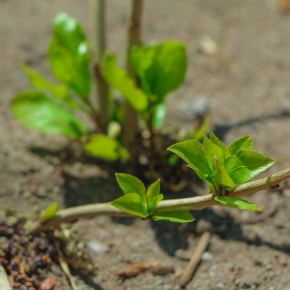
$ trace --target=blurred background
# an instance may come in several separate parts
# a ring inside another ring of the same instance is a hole
[[[191,128],[194,117],[199,108],[209,108],[210,128],[227,144],[244,135],[251,135],[255,142],[254,149],[278,161],[266,174],[274,173],[289,166],[290,158],[289,146],[290,142],[290,24],[289,1],[259,0],[179,0],[145,0],[142,18],[141,37],[146,43],[176,39],[186,44],[188,55],[188,69],[185,81],[181,87],[169,96],[166,123],[183,128]],[[29,83],[18,63],[26,63],[52,80],[52,76],[46,56],[51,34],[52,21],[57,13],[64,11],[81,22],[88,36],[91,34],[89,1],[65,0],[60,1],[52,0],[0,0],[0,209],[4,209],[7,204],[12,204],[24,211],[36,205],[43,208],[56,199],[63,205],[74,205],[83,203],[82,197],[67,197],[72,192],[77,192],[86,177],[87,187],[105,190],[111,190],[105,180],[112,172],[91,164],[75,163],[67,169],[73,177],[68,180],[60,173],[58,157],[48,153],[62,150],[67,141],[63,136],[45,135],[26,128],[14,118],[9,108],[12,97],[19,91],[29,88]],[[257,229],[243,229],[257,235],[264,241],[265,232],[269,233],[259,250],[250,246],[253,242],[244,243],[239,231],[237,239],[223,233],[215,238],[216,246],[211,250],[217,258],[215,265],[229,269],[227,254],[223,249],[223,237],[235,241],[229,247],[232,254],[242,251],[235,258],[247,263],[239,277],[234,270],[229,274],[255,288],[232,288],[226,277],[217,276],[218,271],[208,263],[200,271],[191,289],[290,289],[290,280],[282,275],[289,270],[289,264],[274,273],[270,269],[272,280],[268,281],[261,273],[265,270],[263,265],[259,267],[252,262],[262,256],[271,264],[280,253],[289,262],[289,228],[285,213],[290,207],[282,204],[290,198],[289,191],[283,190],[266,196],[254,196],[252,200],[267,208],[274,202],[281,205],[281,211],[269,222]],[[143,242],[149,239],[141,236],[145,228],[153,240],[158,231],[162,232],[161,239],[155,241],[154,255],[166,260],[168,251],[172,255],[182,245],[176,241],[172,249],[163,251],[165,245],[173,236],[166,236],[163,230],[151,228],[150,223],[140,226],[141,220],[128,227],[105,218],[93,223],[102,232],[109,228],[116,234],[103,233],[103,242],[112,239],[122,240],[124,233],[128,235],[135,231],[136,245],[131,248],[138,260],[146,257],[146,247]],[[116,53],[121,64],[125,64],[126,38],[126,25],[129,0],[111,0],[106,2],[106,24],[108,49]],[[103,289],[133,289],[139,283],[138,289],[175,289],[174,283],[168,277],[153,288],[146,288],[146,278],[137,278],[132,282],[126,282],[124,288],[107,288]],[[119,248],[120,242],[113,242],[118,249],[128,253],[131,239],[127,238],[128,249]],[[104,278],[97,278],[105,284],[111,275],[102,271]],[[179,228],[174,230],[174,239],[178,239],[178,234],[187,230]],[[30,147],[45,148],[44,152],[31,152]],[[126,254],[116,257],[118,263],[124,263]],[[98,202],[111,200],[107,197],[99,197]],[[201,286],[205,277],[209,281],[206,287]],[[220,281],[225,288],[214,288]],[[186,241],[185,246],[194,245],[194,241]],[[99,255],[98,260],[111,258]],[[186,265],[176,261],[179,268]],[[80,201],[64,202],[74,198]],[[275,242],[276,246],[265,247]],[[101,178],[95,182],[95,175]],[[251,272],[257,273],[253,279]],[[213,274],[207,277],[210,270]]]

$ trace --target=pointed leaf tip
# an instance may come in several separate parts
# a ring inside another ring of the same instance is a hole
[[[177,210],[175,211],[161,212],[157,214],[156,214],[151,218],[155,221],[164,220],[172,222],[175,222],[186,223],[194,221],[195,219],[188,210]]]
[[[192,140],[185,141],[183,142],[177,143],[173,145],[166,150],[168,150],[175,153],[176,154],[188,163],[189,167],[195,170],[198,176],[202,179],[207,179],[212,177],[212,172],[210,168],[204,155],[204,153],[201,145],[198,140],[194,139]]]
[[[143,197],[145,197],[145,194],[146,190],[144,185],[143,182],[136,177],[129,174],[120,173],[116,173],[116,178],[119,185],[125,195],[131,193],[136,193]]]
[[[222,205],[228,207],[235,208],[243,210],[261,211],[261,210],[256,204],[248,202],[249,201],[239,198],[235,198],[223,196],[214,197],[216,198],[214,199]]]

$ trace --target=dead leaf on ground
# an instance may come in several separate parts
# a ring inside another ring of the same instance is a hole
[[[119,277],[118,279],[124,280],[129,278],[134,277],[140,274],[141,273],[146,271],[152,268],[157,267],[160,265],[160,261],[154,261],[152,262],[146,263],[136,262],[130,263],[132,264],[128,267],[126,267],[115,272],[115,274]]]

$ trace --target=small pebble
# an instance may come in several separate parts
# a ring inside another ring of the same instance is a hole
[[[202,255],[201,260],[204,261],[210,261],[214,259],[214,255],[212,253],[208,252],[204,252]]]
[[[47,197],[46,196],[46,188],[42,186],[40,186],[37,191],[37,196],[41,198]]]
[[[99,255],[100,255],[108,251],[108,247],[105,246],[99,243],[94,241],[91,241],[87,244],[89,249],[95,253]]]
[[[281,259],[280,261],[280,265],[284,267],[285,267],[289,264],[288,263],[286,259]]]
[[[215,288],[215,290],[221,290],[225,289],[225,288],[224,284],[220,283],[218,283]]]

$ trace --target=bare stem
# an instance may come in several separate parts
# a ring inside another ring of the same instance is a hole
[[[56,226],[62,223],[75,221],[81,218],[86,218],[100,216],[129,216],[133,217],[133,215],[124,212],[110,205],[110,203],[105,203],[101,204],[96,204],[73,207],[59,211],[57,217],[47,222],[36,222],[30,230],[30,233],[35,234],[46,230],[53,226]],[[214,194],[207,194],[207,195],[195,197],[180,199],[165,200],[160,202],[153,213],[155,214],[166,211],[181,210],[199,210],[212,205],[219,205],[219,203],[214,200]],[[240,197],[249,195],[255,192],[267,189],[271,189],[281,182],[290,178],[290,168],[289,168],[270,176],[250,182],[244,184],[231,189],[226,196],[236,197]]]
[[[109,104],[108,97],[109,87],[102,76],[100,64],[102,57],[106,47],[105,28],[105,0],[91,0],[91,8],[92,34],[92,43],[94,63],[94,70],[95,80],[97,88],[98,98],[100,117],[100,124],[102,128],[106,128],[108,124],[109,120]]]
[[[143,0],[132,0],[130,13],[128,21],[127,55],[127,69],[129,76],[137,82],[137,77],[132,65],[131,60],[130,53],[132,46],[140,44],[140,30]],[[135,161],[138,155],[136,143],[136,138],[138,131],[138,114],[127,101],[125,104],[125,122],[124,127],[125,125],[124,135],[125,145],[128,150],[132,156]]]

